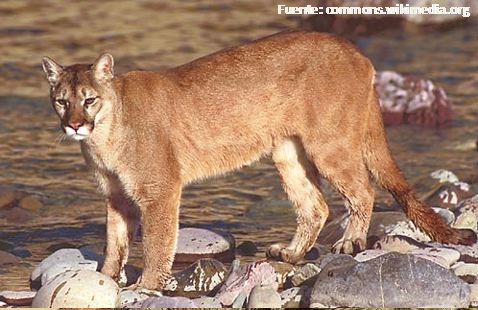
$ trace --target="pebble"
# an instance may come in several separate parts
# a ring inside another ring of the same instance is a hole
[[[119,295],[119,288],[115,282],[110,278],[98,272],[89,270],[82,270],[78,271],[68,271],[59,275],[54,279],[42,287],[37,293],[32,303],[32,307],[37,308],[117,308],[120,302]]]
[[[41,278],[41,285],[43,286],[54,278],[59,274],[63,273],[67,271],[89,270],[96,271],[98,267],[98,262],[89,260],[82,260],[84,261],[62,262],[58,263],[51,266],[42,273]]]
[[[250,293],[247,304],[247,308],[281,308],[281,297],[274,287],[267,285],[263,286],[258,284],[257,286],[253,287]]]
[[[142,273],[142,269],[136,266],[128,264],[126,264],[122,270],[121,269],[120,276],[118,282],[119,285],[123,287],[123,286],[127,286],[135,284],[141,275]]]
[[[0,266],[7,265],[16,264],[20,262],[20,259],[14,255],[13,255],[10,253],[3,251],[0,250]]]
[[[305,254],[304,259],[304,260],[309,261],[313,261],[318,259],[320,255],[320,252],[318,248],[317,247],[313,247]]]
[[[132,290],[127,289],[123,289],[119,294],[119,297],[120,303],[119,307],[124,308],[128,306],[130,304],[141,302],[147,298],[149,297],[147,296],[141,295],[137,292]]]
[[[303,286],[299,287],[293,287],[283,291],[280,293],[281,299],[281,308],[308,308],[310,304],[310,294],[311,288],[307,286]]]
[[[328,307],[396,308],[411,308],[434,307],[439,308],[468,307],[470,302],[470,291],[468,285],[448,270],[426,260],[413,255],[391,252],[361,263],[357,262],[344,265],[336,262],[332,262],[325,266],[319,274],[311,293],[311,305],[319,303]]]
[[[46,257],[32,272],[30,278],[32,287],[38,287],[45,283],[44,282],[60,272],[67,270],[77,270],[83,268],[91,270],[93,266],[92,260],[98,263],[102,259],[97,254],[85,249],[61,249]],[[51,267],[53,271],[48,271]],[[44,277],[43,279],[43,274],[48,274]]]
[[[277,276],[277,280],[279,287],[279,288],[283,288],[288,282],[294,274],[295,272],[295,266],[288,263],[276,261],[269,261],[269,264],[273,267],[275,272]]]
[[[33,196],[26,196],[19,201],[18,206],[21,208],[31,211],[35,211],[39,210],[43,206],[39,199]]]
[[[369,249],[371,250],[367,250],[357,253],[355,257],[354,258],[356,261],[361,262],[369,261],[370,260],[386,254],[390,252],[385,250],[379,249]]]
[[[9,305],[12,306],[30,306],[36,294],[36,292],[30,291],[1,291],[0,294],[0,301],[4,302]]]
[[[432,207],[432,208],[435,212],[436,213],[442,217],[448,225],[452,224],[455,220],[455,214],[449,210],[447,209],[435,207]]]
[[[390,226],[386,227],[386,234],[389,235],[396,235],[405,236],[413,239],[420,242],[427,242],[431,241],[430,237],[424,233],[419,230],[410,220],[406,220],[408,221],[402,221]]]
[[[381,238],[374,243],[371,248],[374,249],[379,249],[387,251],[394,251],[402,253],[408,252],[414,249],[424,248],[428,246],[423,243],[421,243],[409,237],[397,235],[390,236],[386,235]]]
[[[313,282],[309,284],[312,285],[313,283],[314,277],[318,275],[321,270],[319,267],[314,264],[310,263],[308,263],[298,269],[292,277],[291,279],[291,283],[295,286],[300,286],[306,282],[308,282],[306,283]]]
[[[129,304],[127,308],[197,308],[193,301],[188,298],[182,297],[175,297],[161,296],[159,297],[150,297],[144,300],[137,303]]]
[[[456,228],[468,228],[472,229],[476,232],[478,232],[478,195],[473,196],[460,202],[454,211],[456,216],[456,219],[452,226]]]
[[[4,191],[0,192],[0,211],[1,209],[5,209],[9,208],[14,206],[13,205],[17,199],[17,194],[15,191],[9,190]]]
[[[197,228],[183,228],[179,230],[178,241],[175,258],[175,262],[188,263],[192,263],[203,258],[213,258],[225,262],[231,262],[234,258],[235,241],[231,234],[221,232],[217,232],[205,229]]]
[[[165,291],[184,297],[195,298],[210,294],[216,292],[222,284],[227,273],[227,269],[220,261],[213,259],[201,259],[185,269],[173,274],[175,283],[171,282],[165,287]]]
[[[232,271],[222,287],[216,295],[216,297],[223,305],[227,306],[231,305],[241,293],[247,297],[254,286],[260,285],[265,286],[270,286],[276,290],[278,287],[277,276],[273,267],[267,261],[259,261],[253,263],[240,266]]]
[[[5,241],[0,240],[0,250],[5,251],[9,251],[13,250],[15,246],[12,243]]]
[[[220,302],[214,297],[202,296],[204,297],[202,297],[195,299],[192,300],[194,304],[195,304],[197,308],[222,308],[222,306]]]
[[[478,307],[478,283],[476,284],[470,284],[470,298],[471,300],[470,307]]]
[[[434,248],[428,247],[430,248],[415,249],[409,252],[409,254],[418,255],[424,258],[431,257],[437,257],[441,258],[444,263],[444,267],[448,268],[453,264],[458,261],[460,257],[460,253],[457,251],[452,249],[446,248]]]
[[[433,171],[430,175],[432,178],[437,180],[441,183],[451,183],[458,182],[459,180],[457,176],[452,172],[448,170],[442,169],[438,169],[440,170]]]
[[[438,207],[447,209],[451,209],[457,206],[459,202],[471,196],[470,189],[468,184],[463,182],[456,182],[454,183],[446,183],[440,186],[429,194],[428,193],[424,201],[428,204],[434,207]]]
[[[31,211],[26,210],[21,208],[11,208],[13,209],[3,210],[6,212],[1,213],[1,217],[2,217],[10,223],[14,223],[21,224],[26,223],[29,221],[33,218]]]
[[[469,276],[474,277],[475,281],[478,277],[478,264],[477,264],[458,262],[458,263],[452,266],[451,268],[455,275],[462,277],[463,276]]]
[[[236,249],[236,254],[244,256],[255,256],[255,255],[258,251],[258,249],[254,242],[249,241],[245,241],[238,245]]]

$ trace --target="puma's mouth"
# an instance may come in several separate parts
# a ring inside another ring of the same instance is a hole
[[[63,128],[67,136],[68,137],[74,140],[79,141],[86,139],[91,133],[91,130],[88,125],[84,125],[75,129],[69,126],[64,126]]]

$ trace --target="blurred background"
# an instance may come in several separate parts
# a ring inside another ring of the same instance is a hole
[[[478,124],[478,29],[475,18],[426,22],[355,19],[341,16],[307,17],[278,15],[276,0],[131,1],[16,1],[2,0],[0,4],[0,250],[16,255],[15,263],[2,265],[0,254],[0,289],[26,289],[32,266],[57,248],[90,245],[101,250],[104,239],[105,210],[92,176],[88,173],[77,143],[59,140],[60,127],[48,100],[48,87],[40,63],[42,56],[50,56],[61,64],[90,63],[102,52],[112,53],[115,58],[115,72],[119,74],[135,69],[158,70],[175,66],[226,47],[242,43],[283,30],[300,28],[335,32],[348,37],[372,60],[378,70],[389,70],[430,80],[443,89],[453,104],[453,118],[446,125],[425,127],[407,124],[387,128],[387,135],[399,166],[420,194],[430,191],[434,185],[428,174],[437,169],[450,169],[461,179],[476,183],[477,160],[476,143]],[[181,210],[181,225],[213,228],[231,232],[238,242],[253,240],[263,251],[270,243],[290,241],[296,227],[294,213],[281,189],[280,181],[270,161],[264,160],[235,173],[189,186],[184,192]],[[328,202],[334,207],[344,205],[339,196],[325,185]],[[383,192],[377,192],[376,204],[385,206],[394,204],[391,196]],[[136,243],[130,260],[135,264],[141,266],[141,247]],[[321,4],[313,1],[283,1],[288,5]],[[458,7],[461,1],[447,1]]]

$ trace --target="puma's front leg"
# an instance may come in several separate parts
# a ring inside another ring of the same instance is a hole
[[[176,248],[179,220],[179,206],[181,191],[181,184],[170,179],[168,183],[159,187],[160,191],[148,191],[147,197],[141,197],[139,204],[141,212],[142,236],[144,263],[143,273],[138,286],[150,289],[162,289],[170,276]]]
[[[129,246],[135,237],[139,222],[139,212],[135,204],[122,193],[116,193],[108,197],[106,202],[107,206],[107,218],[106,239],[105,260],[101,272],[111,277],[117,281],[119,280],[120,273],[127,261],[129,252]]]

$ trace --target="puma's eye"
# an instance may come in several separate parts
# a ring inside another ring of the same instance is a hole
[[[63,107],[66,107],[68,103],[67,100],[61,99],[57,99],[56,102],[57,104]]]
[[[97,98],[95,97],[90,97],[92,98],[88,98],[84,100],[84,105],[87,106],[91,105],[95,102]]]

